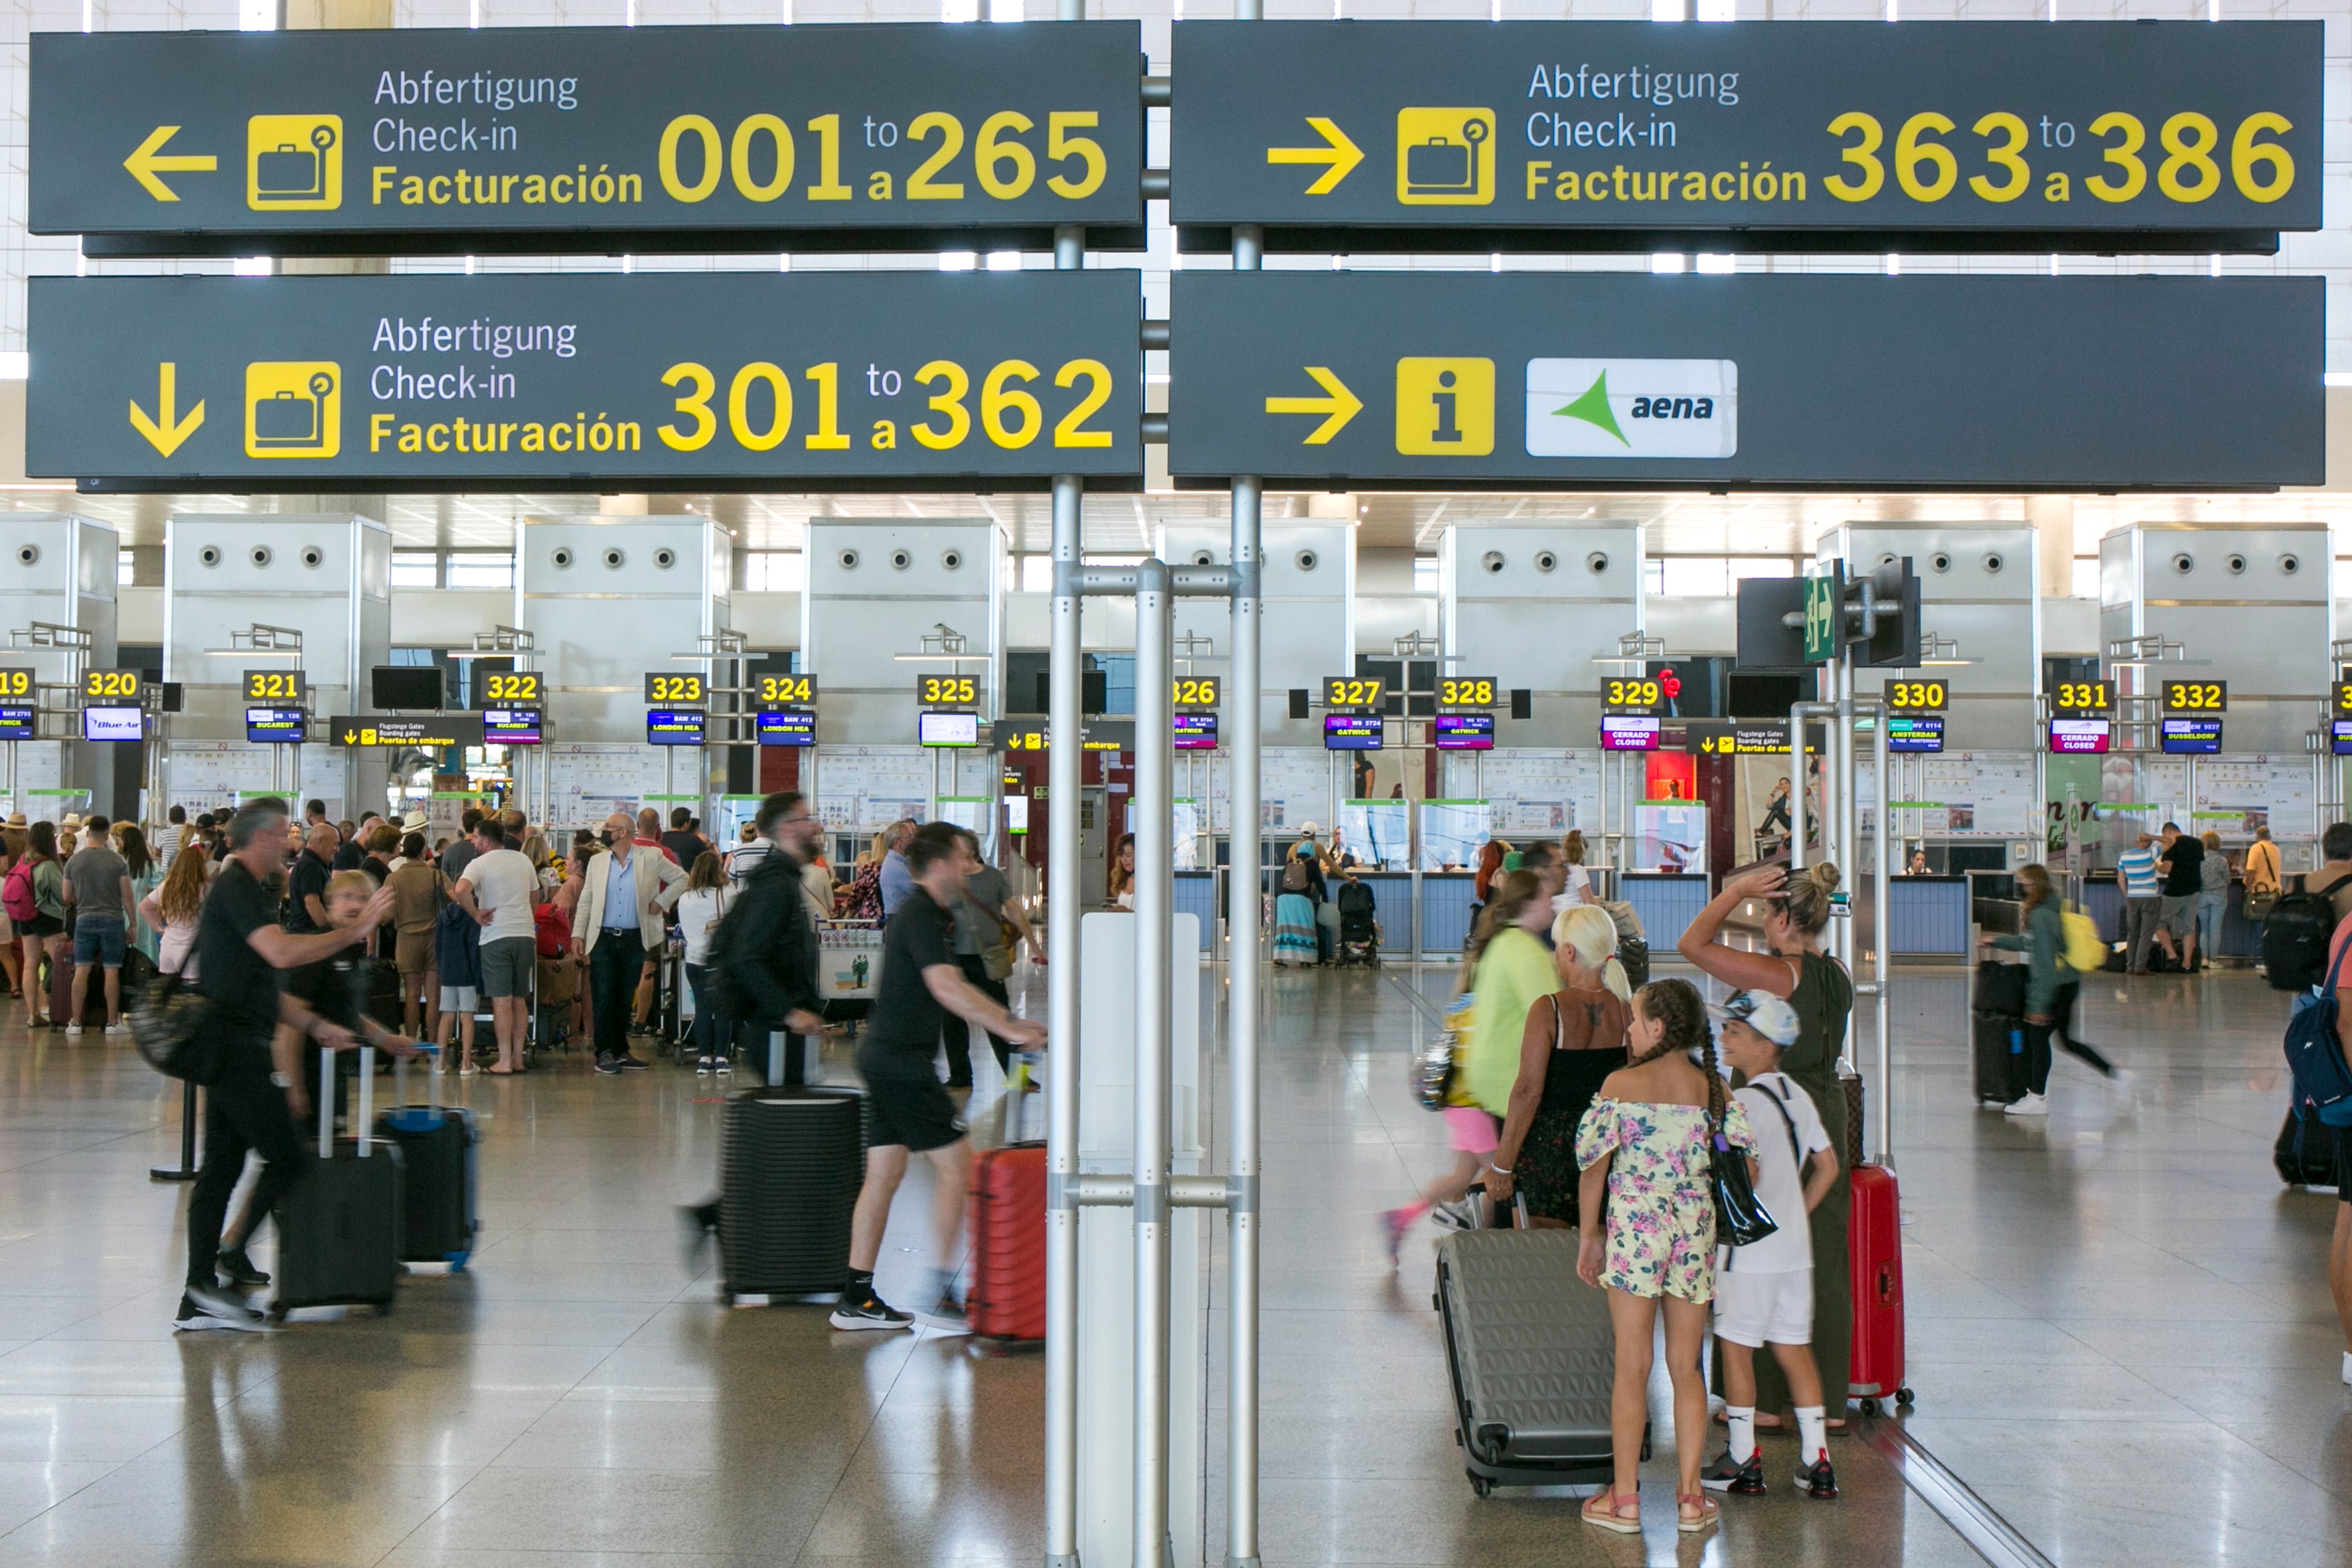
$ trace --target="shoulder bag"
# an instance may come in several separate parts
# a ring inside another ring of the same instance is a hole
[[[1475,996],[1465,989],[1449,1005],[1435,1039],[1416,1057],[1414,1064],[1414,1088],[1421,1103],[1429,1110],[1442,1110],[1454,1103],[1460,1054],[1465,1049],[1475,1027]]]
[[[1738,1247],[1752,1245],[1772,1235],[1779,1226],[1756,1194],[1747,1159],[1729,1144],[1724,1131],[1725,1119],[1710,1117],[1710,1182],[1716,1210],[1717,1242]],[[1729,1090],[1726,1089],[1727,1109]]]
[[[156,973],[138,989],[128,1010],[128,1021],[137,1049],[149,1065],[164,1075],[201,1086],[214,1083],[219,1072],[219,1052],[212,1024],[213,1005],[174,971]]]

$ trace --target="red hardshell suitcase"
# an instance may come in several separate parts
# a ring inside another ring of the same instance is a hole
[[[1008,1341],[1043,1341],[1046,1325],[1046,1234],[1047,1155],[1043,1143],[1013,1143],[978,1155],[973,1173],[971,1242],[972,1281],[966,1299],[967,1314],[973,1335]]]
[[[1898,1185],[1895,1173],[1878,1164],[1860,1164],[1851,1173],[1849,1247],[1853,1310],[1849,1382],[1851,1394],[1871,1412],[1888,1401],[1908,1408],[1914,1393],[1905,1383],[1905,1322]]]

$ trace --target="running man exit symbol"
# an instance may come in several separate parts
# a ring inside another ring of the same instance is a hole
[[[1494,447],[1495,366],[1491,359],[1417,357],[1397,361],[1395,382],[1395,448],[1400,454],[1474,457],[1490,456]]]

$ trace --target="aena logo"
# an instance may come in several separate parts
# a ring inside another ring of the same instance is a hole
[[[1737,453],[1737,364],[1724,360],[1534,359],[1528,363],[1526,379],[1526,448],[1532,457],[1722,459]]]

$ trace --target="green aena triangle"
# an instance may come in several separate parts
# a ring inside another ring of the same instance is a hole
[[[1570,405],[1554,412],[1555,416],[1580,419],[1606,432],[1624,445],[1631,447],[1615,420],[1610,406],[1605,370],[1588,389]]]

